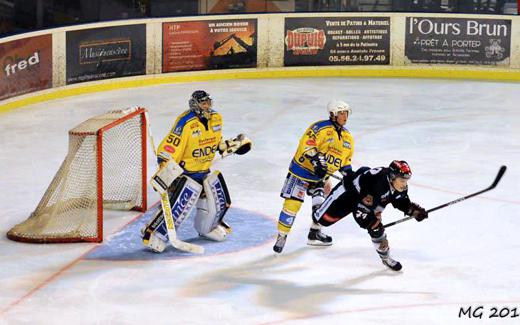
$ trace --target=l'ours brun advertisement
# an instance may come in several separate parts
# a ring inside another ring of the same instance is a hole
[[[142,75],[146,73],[146,29],[144,24],[137,25],[120,26],[73,31],[67,32],[66,36],[67,52],[67,84],[70,84],[95,80],[129,76]]]
[[[239,68],[252,68],[257,66],[257,19],[230,19],[228,20],[209,20],[163,23],[163,59],[162,72],[168,72],[220,69]]]
[[[503,19],[436,18],[428,17],[406,17],[405,55],[408,63],[425,64],[450,64],[510,66],[511,39],[511,20]]]
[[[48,34],[34,37],[25,38],[0,44],[0,61],[2,70],[0,80],[0,99],[4,99],[19,95],[49,88],[52,86],[52,35]]]

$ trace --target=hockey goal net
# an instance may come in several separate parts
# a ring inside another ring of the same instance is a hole
[[[68,153],[36,209],[26,221],[13,227],[7,234],[7,238],[18,241],[40,243],[63,242],[80,242],[84,241],[99,242],[103,241],[103,209],[130,210],[146,211],[147,205],[146,145],[147,127],[145,108],[131,108],[130,109],[113,111],[88,119],[69,131],[69,144]]]

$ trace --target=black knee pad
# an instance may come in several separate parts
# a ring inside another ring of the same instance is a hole
[[[379,238],[383,236],[384,234],[384,228],[381,223],[374,229],[368,228],[367,230],[371,238]]]

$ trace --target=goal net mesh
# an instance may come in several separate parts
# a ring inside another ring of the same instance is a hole
[[[29,242],[59,242],[102,241],[103,209],[134,210],[146,211],[146,123],[144,109],[131,109],[111,112],[89,119],[69,131],[69,144],[68,153],[37,207],[27,220],[11,229],[7,234],[10,239]]]

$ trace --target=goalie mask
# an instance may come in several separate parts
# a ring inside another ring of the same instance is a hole
[[[402,192],[407,190],[407,181],[411,178],[412,174],[411,168],[406,161],[400,160],[393,160],[389,166],[389,180],[391,184],[398,192]]]
[[[210,111],[212,107],[212,100],[209,94],[205,91],[201,90],[196,90],[198,91],[193,92],[189,101],[189,106],[191,110],[195,112],[198,116],[202,118],[209,119],[210,117]]]

